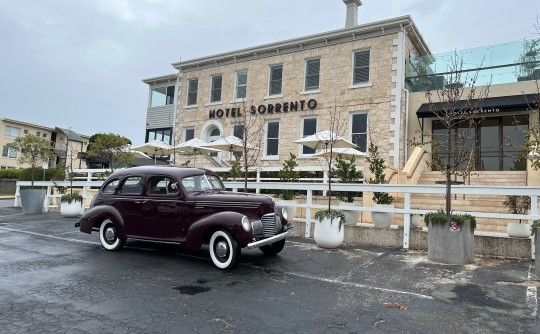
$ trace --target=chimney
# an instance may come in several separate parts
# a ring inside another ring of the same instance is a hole
[[[363,3],[359,0],[343,0],[347,7],[346,18],[345,28],[351,28],[355,26],[357,26],[358,8]]]

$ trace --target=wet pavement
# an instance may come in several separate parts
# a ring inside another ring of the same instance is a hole
[[[296,238],[289,240],[283,252],[277,257],[265,257],[259,250],[243,251],[239,265],[231,272],[218,271],[212,264],[206,248],[192,252],[177,246],[137,242],[129,242],[121,252],[108,252],[101,247],[97,235],[83,234],[73,227],[76,219],[62,217],[58,214],[24,215],[19,208],[0,207],[0,333],[310,333],[540,333],[537,296],[539,283],[532,274],[534,268],[530,261],[477,258],[475,264],[464,266],[442,265],[428,261],[426,252],[405,252],[395,249],[346,245],[333,251],[319,249],[311,240]]]

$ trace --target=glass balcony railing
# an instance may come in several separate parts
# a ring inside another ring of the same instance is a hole
[[[470,78],[477,76],[475,86],[482,86],[540,79],[540,39],[530,39],[526,40],[496,45],[419,57],[411,57],[406,66],[406,80],[407,88],[412,92],[443,89],[454,83],[455,78]],[[456,84],[468,84],[462,82]]]

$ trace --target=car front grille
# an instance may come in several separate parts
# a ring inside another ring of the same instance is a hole
[[[277,234],[281,230],[282,226],[281,221],[279,217],[272,213],[268,214],[262,216],[261,220],[255,221],[252,222],[252,233],[253,237],[258,238],[264,237],[265,238],[273,236]]]

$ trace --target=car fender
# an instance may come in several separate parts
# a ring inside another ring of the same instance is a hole
[[[192,224],[188,230],[186,236],[186,246],[190,248],[200,248],[203,243],[207,242],[210,236],[210,233],[220,228],[228,230],[238,243],[240,247],[244,247],[248,244],[253,241],[251,233],[244,230],[241,223],[242,219],[245,215],[240,213],[230,211],[226,211],[209,215]]]
[[[93,228],[98,228],[102,220],[107,218],[111,220],[115,226],[116,231],[118,236],[123,239],[126,237],[125,232],[124,226],[124,222],[121,215],[117,209],[111,206],[107,205],[100,205],[92,208],[83,214],[79,221],[80,225],[80,231],[86,233],[90,234]]]

